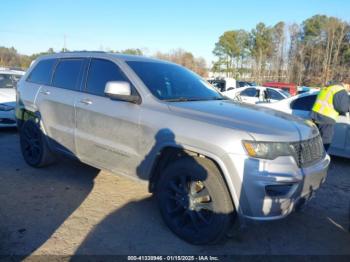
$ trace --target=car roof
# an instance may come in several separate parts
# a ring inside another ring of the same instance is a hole
[[[121,60],[126,62],[131,61],[153,62],[164,63],[175,64],[164,60],[144,56],[123,54],[107,52],[99,51],[74,51],[72,52],[63,52],[46,55],[40,56],[37,60],[42,60],[52,58],[70,58],[81,57],[92,58],[90,57],[97,58],[103,58],[116,59]]]

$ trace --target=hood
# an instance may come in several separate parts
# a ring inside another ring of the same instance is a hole
[[[0,103],[15,103],[16,101],[16,89],[12,88],[0,88]]]
[[[316,136],[318,133],[317,127],[309,121],[306,121],[288,114],[271,109],[245,104],[240,104],[229,100],[219,101],[212,101],[175,102],[169,103],[169,109],[185,117],[199,121],[203,121],[211,124],[249,133],[255,139],[261,141],[280,141],[291,142],[309,139]]]

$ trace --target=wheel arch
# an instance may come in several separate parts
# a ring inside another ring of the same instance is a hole
[[[160,177],[162,171],[170,162],[185,156],[190,156],[204,158],[214,163],[214,164],[218,169],[224,180],[228,190],[230,194],[231,200],[233,204],[238,212],[239,206],[239,199],[237,195],[228,171],[225,164],[220,157],[214,154],[199,149],[172,145],[167,145],[160,149],[154,162],[151,170],[149,182],[149,192],[153,193],[156,189],[157,183]]]

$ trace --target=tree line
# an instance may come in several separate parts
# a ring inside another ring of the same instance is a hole
[[[206,62],[204,58],[200,57],[195,57],[192,53],[182,49],[176,49],[166,53],[162,52],[156,52],[153,57],[170,61],[180,64],[188,68],[202,76],[207,76],[208,70]],[[16,68],[27,69],[30,65],[33,60],[42,55],[56,53],[51,47],[45,52],[33,54],[29,56],[20,54],[17,51],[14,47],[8,48],[4,47],[0,47],[0,66],[7,67],[12,67]],[[143,50],[136,48],[134,49],[130,48],[123,50],[109,50],[109,52],[136,55],[144,55]],[[70,50],[63,50],[62,48],[61,52],[66,52]]]
[[[332,80],[341,80],[350,81],[350,27],[349,23],[337,18],[323,15],[316,15],[307,19],[300,24],[295,23],[291,24],[287,24],[283,21],[279,22],[273,26],[268,26],[263,23],[258,23],[255,28],[249,32],[245,30],[232,30],[223,33],[216,44],[213,53],[217,59],[212,66],[212,71],[237,78],[251,80],[260,83],[264,81],[284,81],[297,83],[299,85],[323,85]]]

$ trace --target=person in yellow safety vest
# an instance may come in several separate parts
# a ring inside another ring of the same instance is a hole
[[[350,90],[349,85],[344,83],[340,83],[336,84],[334,83],[322,88],[317,97],[312,109],[311,114],[311,119],[315,122],[319,129],[323,142],[326,151],[328,151],[334,135],[334,126],[336,122],[339,115],[349,113],[350,103],[350,98],[348,93]]]

